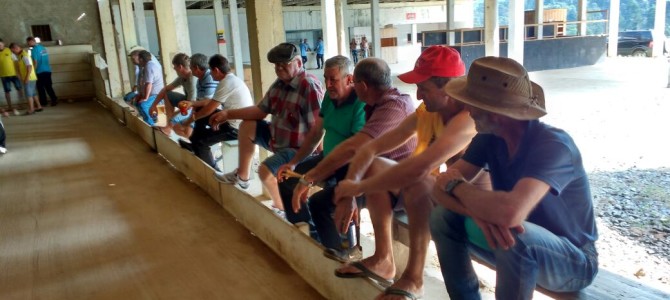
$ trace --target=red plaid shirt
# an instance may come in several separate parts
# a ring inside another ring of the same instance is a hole
[[[272,150],[286,148],[291,148],[298,149],[302,145],[306,133],[311,129],[319,115],[321,103],[324,96],[324,89],[320,81],[313,75],[307,73],[303,70],[288,84],[278,79],[272,85],[258,105],[258,108],[264,112],[272,115],[270,127],[271,136],[271,140],[269,144]]]

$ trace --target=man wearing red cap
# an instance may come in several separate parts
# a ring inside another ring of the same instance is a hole
[[[432,190],[439,167],[446,162],[448,165],[458,159],[476,133],[474,122],[462,104],[449,98],[443,88],[452,78],[459,77],[465,73],[465,68],[458,52],[452,48],[440,46],[432,46],[424,51],[417,61],[414,70],[398,76],[403,82],[417,84],[417,99],[424,101],[416,111],[402,122],[398,127],[363,147],[358,151],[352,161],[345,181],[340,182],[336,190],[336,199],[360,195],[364,193],[389,192],[401,198],[408,216],[410,235],[410,250],[408,264],[400,279],[386,289],[382,298],[415,299],[423,294],[423,270],[430,237],[428,220],[433,206]],[[369,277],[394,278],[396,272],[392,250],[391,224],[394,208],[390,202],[380,203],[368,200],[367,205],[372,221],[375,234],[375,254],[359,262],[346,265],[337,270],[335,274],[351,276],[358,274]],[[414,135],[418,136],[418,145],[412,157],[397,163],[378,156],[395,148]]]

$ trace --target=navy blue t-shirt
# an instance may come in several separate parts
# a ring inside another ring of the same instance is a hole
[[[543,227],[559,236],[565,237],[578,247],[597,239],[597,231],[594,218],[592,199],[588,179],[582,163],[581,155],[572,138],[564,131],[534,120],[528,122],[527,128],[515,157],[510,160],[505,140],[491,134],[476,134],[462,159],[479,167],[489,169],[494,190],[511,191],[517,182],[526,177],[537,179],[549,185],[550,190],[528,216],[527,221]]]

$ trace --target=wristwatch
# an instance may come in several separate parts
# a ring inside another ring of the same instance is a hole
[[[453,179],[447,183],[444,189],[445,192],[450,196],[455,198],[459,198],[455,196],[453,192],[456,187],[460,184],[464,182],[464,180],[460,179]]]

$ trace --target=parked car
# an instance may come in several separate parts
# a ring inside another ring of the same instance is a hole
[[[663,47],[664,45],[664,41],[663,37],[655,38],[655,33],[651,30],[637,30],[633,31],[625,31],[619,32],[617,54],[625,56],[646,57],[651,57],[654,44],[655,39],[658,46]]]

